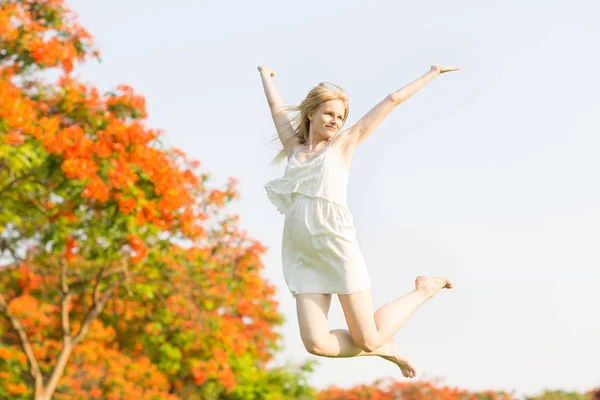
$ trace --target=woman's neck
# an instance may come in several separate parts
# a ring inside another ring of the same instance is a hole
[[[309,133],[309,137],[307,141],[304,145],[310,153],[311,152],[316,151],[318,146],[322,143],[325,145],[331,140],[331,138],[327,138],[323,139],[319,138],[315,138],[312,134],[313,133]],[[322,145],[321,148],[323,147]]]

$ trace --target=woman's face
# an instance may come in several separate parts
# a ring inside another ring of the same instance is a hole
[[[311,115],[309,113],[309,119],[311,122],[310,128],[314,137],[328,139],[333,137],[338,132],[342,125],[345,111],[344,103],[340,100],[331,100],[321,104],[317,110]]]

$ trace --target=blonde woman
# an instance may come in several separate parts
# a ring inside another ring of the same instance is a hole
[[[303,343],[309,353],[326,357],[378,356],[397,364],[406,378],[416,377],[416,370],[410,362],[399,354],[393,336],[419,307],[444,288],[452,288],[452,283],[446,278],[420,276],[416,278],[414,291],[381,307],[373,314],[369,275],[356,238],[353,219],[346,202],[346,191],[351,161],[356,147],[364,141],[393,109],[413,95],[436,76],[460,68],[435,66],[420,78],[386,97],[350,128],[341,130],[349,111],[347,94],[338,86],[323,82],[311,90],[298,107],[285,107],[272,81],[275,71],[261,64],[258,68],[278,135],[283,147],[272,162],[277,163],[287,159],[284,177],[265,183],[268,198],[285,217],[282,244],[282,261],[285,281],[296,302],[300,332]],[[327,317],[333,293],[338,295],[349,329],[329,330]],[[295,118],[289,119],[287,111],[297,111]]]

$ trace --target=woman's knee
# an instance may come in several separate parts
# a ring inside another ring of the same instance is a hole
[[[299,294],[296,299],[297,305],[299,327],[302,340],[307,351],[312,354],[319,355],[326,355],[329,341],[329,333],[327,316],[331,300],[331,294],[311,294]]]
[[[372,299],[369,289],[364,291],[342,295],[338,295],[341,303],[350,333],[357,347],[366,352],[372,352],[380,347],[384,343],[379,334],[372,310]]]
[[[373,352],[383,345],[383,344],[379,336],[367,336],[361,335],[353,339],[357,347],[366,352]]]
[[[313,336],[314,337],[308,337],[302,338],[302,340],[306,350],[311,354],[321,356],[326,356],[330,354],[329,345],[328,347],[328,342],[326,338]]]

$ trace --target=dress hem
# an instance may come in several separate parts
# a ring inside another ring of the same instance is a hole
[[[372,288],[371,284],[369,286],[359,290],[354,290],[349,292],[335,291],[308,291],[298,292],[290,290],[290,292],[294,299],[295,299],[298,294],[333,294],[344,295],[362,292]]]

